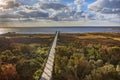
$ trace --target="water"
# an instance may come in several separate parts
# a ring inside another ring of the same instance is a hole
[[[14,32],[24,34],[34,34],[45,33],[47,34],[52,33],[56,33],[54,32],[59,31],[63,33],[77,33],[92,32],[120,32],[120,27],[16,27],[18,28],[14,27],[12,28],[0,28],[0,34],[11,32]]]

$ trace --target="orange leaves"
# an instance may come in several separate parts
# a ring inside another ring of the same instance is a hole
[[[2,65],[0,68],[1,72],[0,73],[0,80],[15,80],[17,78],[17,74],[15,65],[11,64],[4,64],[6,65]]]

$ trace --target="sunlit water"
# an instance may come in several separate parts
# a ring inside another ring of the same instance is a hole
[[[31,27],[21,27],[17,28],[0,28],[0,34],[11,32],[14,32],[24,34],[34,34],[45,33],[49,34],[50,33],[56,33],[54,32],[59,31],[63,33],[77,33],[92,32],[120,32],[120,27],[113,27],[115,28],[108,27],[110,28],[106,27],[33,27],[35,28]]]

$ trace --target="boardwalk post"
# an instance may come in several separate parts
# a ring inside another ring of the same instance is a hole
[[[57,41],[58,35],[59,32],[56,32],[56,34],[51,48],[50,51],[47,61],[47,63],[46,64],[43,72],[40,80],[51,80],[52,76],[52,74],[54,63],[54,55]]]

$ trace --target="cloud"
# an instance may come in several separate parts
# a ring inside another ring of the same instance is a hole
[[[19,7],[19,3],[14,0],[7,0],[2,2],[6,3],[1,5],[0,6],[1,8],[6,9],[12,8]]]
[[[59,10],[65,8],[66,6],[59,3],[42,3],[44,4],[40,4],[40,7],[43,9],[50,9]]]
[[[64,20],[71,20],[72,19],[73,21],[73,14],[75,13],[71,12],[60,11],[58,12],[57,12],[53,14],[52,13],[52,17],[56,20],[61,20],[59,21]]]
[[[74,6],[77,12],[81,12],[82,7],[83,8],[85,1],[86,0],[74,0]]]
[[[49,16],[51,17],[49,18],[53,18],[53,20],[64,21],[75,21],[80,20],[86,17],[85,16],[84,14],[83,16],[84,12],[85,11],[78,12],[65,9],[66,10],[60,11],[55,12]]]
[[[39,0],[16,0],[16,2],[20,3],[22,5],[27,5],[31,6],[39,2]]]
[[[19,19],[22,20],[26,19],[27,20],[40,18],[39,19],[41,18],[42,20],[42,18],[45,19],[49,17],[49,15],[45,10],[39,9],[29,6],[21,6],[17,8],[14,8],[8,9],[2,12],[0,12],[0,19],[1,21],[5,21],[6,19],[6,21],[19,20]]]
[[[38,21],[45,21],[49,20],[60,21],[82,21],[87,20],[85,21],[94,20],[108,20],[118,22],[120,21],[119,12],[120,14],[120,7],[119,2],[120,0],[98,0],[95,2],[89,5],[88,8],[91,9],[87,11],[87,9],[84,10],[83,8],[86,8],[83,6],[86,6],[85,1],[86,0],[73,0],[73,2],[69,2],[64,4],[60,2],[62,1],[60,0],[5,0],[7,4],[3,6],[4,8],[3,13],[1,10],[0,13],[0,20],[9,21],[12,19],[16,20],[16,21],[20,19],[22,21],[23,20],[29,21],[33,20]],[[111,14],[114,14],[116,15],[112,15],[112,17],[111,18]],[[90,11],[91,10],[93,11]],[[102,13],[104,14],[101,14]]]
[[[84,0],[74,0],[74,4],[80,4],[86,1]]]
[[[22,16],[18,14],[14,14],[14,15],[10,13],[5,13],[7,14],[2,14],[1,13],[0,18],[21,18]]]
[[[120,16],[116,14],[103,14],[102,17],[103,15],[105,19],[110,21],[113,22],[120,23]]]
[[[99,12],[105,14],[114,14],[112,13],[116,14],[120,14],[120,0],[97,0],[97,1],[93,3],[88,6],[89,9],[95,11],[95,12]]]
[[[46,18],[50,15],[47,13],[45,13],[41,11],[37,10],[32,10],[28,11],[22,10],[24,11],[17,11],[16,13],[20,15],[22,15],[23,18],[40,18],[41,17]]]
[[[4,9],[12,8],[17,7],[24,5],[32,6],[37,3],[41,1],[38,0],[3,0],[4,4],[5,3],[7,4],[2,5]]]
[[[13,1],[9,1],[5,3],[7,4],[6,8],[10,8],[19,7],[19,3]]]
[[[112,22],[120,23],[120,0],[97,0],[97,1],[89,5],[88,6],[88,7],[90,11],[94,11],[95,13],[93,14],[96,14],[92,16],[93,19],[100,20],[104,20]]]
[[[62,1],[60,0],[39,0],[40,2],[45,3],[60,3]]]
[[[81,12],[81,5],[78,4],[76,7],[77,7],[77,11],[74,11],[74,6],[73,4],[67,5],[65,5],[61,3],[60,2],[59,0],[53,1],[55,0],[47,0],[49,1],[45,0],[47,1],[44,0],[43,2],[37,3],[34,5],[33,6],[29,5],[21,5],[17,8],[12,8],[5,11],[7,12],[2,14],[1,13],[0,18],[19,18],[17,19],[22,18],[33,18],[37,20],[37,18],[53,20],[57,21],[59,20],[63,21],[61,20],[68,20],[68,21],[70,20],[75,21],[73,20],[78,20],[80,18],[84,18],[83,14],[82,16],[83,12],[82,10]],[[16,1],[20,1],[24,2],[24,0],[18,0]],[[34,0],[36,1],[38,0]]]

